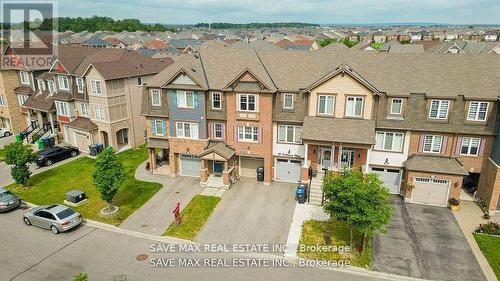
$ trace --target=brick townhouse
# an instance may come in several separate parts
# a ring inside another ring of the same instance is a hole
[[[401,194],[409,202],[445,206],[449,198],[461,197],[462,183],[479,185],[478,195],[487,192],[494,210],[498,199],[498,180],[489,172],[499,168],[490,156],[499,154],[493,147],[496,131],[500,82],[494,75],[500,71],[499,58],[472,56],[451,57],[422,54],[375,54],[359,52],[294,52],[238,50],[226,49],[222,50],[204,50],[179,60],[157,75],[143,88],[142,113],[146,118],[150,163],[154,171],[166,171],[171,174],[199,177],[202,185],[228,186],[240,177],[256,177],[256,167],[264,167],[266,185],[274,180],[294,182],[308,181],[311,173],[314,180],[321,177],[325,171],[337,171],[348,168],[377,173],[392,193]]]

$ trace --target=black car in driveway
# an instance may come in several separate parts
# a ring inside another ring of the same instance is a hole
[[[78,147],[68,146],[53,146],[55,147],[50,147],[39,151],[38,154],[39,156],[36,162],[38,166],[42,167],[43,166],[50,166],[54,163],[58,162],[71,157],[76,157],[79,153]]]

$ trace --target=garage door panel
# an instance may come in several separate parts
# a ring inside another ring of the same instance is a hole
[[[180,173],[182,176],[186,176],[199,177],[200,173],[201,165],[201,160],[197,158],[194,158],[181,156],[180,159]]]
[[[412,197],[411,201],[414,203],[424,204],[437,205],[443,206],[446,205],[447,199],[448,194],[449,182],[445,180],[439,180],[420,178],[415,178],[415,185],[412,193]]]
[[[299,160],[277,159],[276,162],[276,179],[279,180],[294,182],[299,182],[301,178],[301,170],[302,162]]]
[[[263,159],[251,158],[242,158],[244,157],[240,158],[240,176],[245,177],[251,177],[256,178],[256,171],[258,167],[263,167],[264,163]]]
[[[73,134],[74,145],[79,148],[79,150],[86,152],[89,152],[90,138],[90,136],[84,133],[74,131]]]
[[[374,168],[372,168],[372,172],[378,175],[380,180],[382,180],[385,186],[389,189],[390,193],[394,194],[398,194],[399,192],[399,188],[400,184],[401,176],[400,170],[396,169]]]

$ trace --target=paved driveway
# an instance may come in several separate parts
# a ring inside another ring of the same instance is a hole
[[[392,198],[393,216],[386,235],[377,235],[373,240],[373,270],[421,278],[436,280],[485,280],[483,273],[467,241],[450,210],[446,208],[440,207],[411,204],[405,204],[402,199],[395,196]]]
[[[0,148],[2,148],[6,145],[11,143],[15,141],[15,137],[14,136],[10,136],[8,137],[0,137]]]
[[[273,182],[271,186],[266,186],[251,179],[243,178],[234,184],[228,192],[224,193],[221,201],[216,208],[214,212],[196,238],[196,242],[211,243],[286,243],[287,236],[293,216],[295,204],[294,198],[295,184],[277,182]]]

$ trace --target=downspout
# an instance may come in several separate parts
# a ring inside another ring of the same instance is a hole
[[[134,142],[134,146],[136,146],[136,141],[134,117],[133,118],[134,114],[133,113],[131,104],[132,104],[130,88],[129,81],[125,81],[127,82],[128,100],[128,109],[130,113],[130,115],[131,129],[133,137]],[[131,77],[127,77],[127,80],[131,79]],[[130,143],[130,136],[128,136],[129,140]],[[116,131],[115,133],[115,138],[116,136]]]

